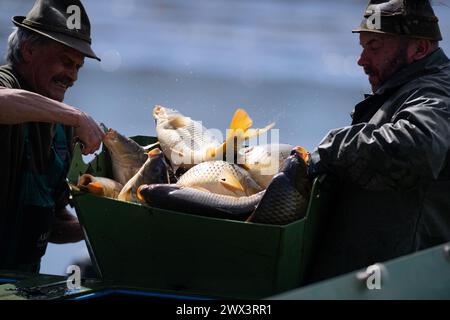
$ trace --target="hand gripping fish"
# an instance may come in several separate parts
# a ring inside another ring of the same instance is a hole
[[[307,175],[307,164],[309,160],[309,155],[306,150],[300,147],[297,147],[292,150],[291,156],[286,160],[280,173],[275,176],[266,190],[264,197],[262,198],[255,211],[247,221],[257,223],[283,225],[293,222],[304,217],[308,205],[311,189],[311,183]]]
[[[144,148],[131,139],[122,135],[113,129],[109,129],[104,137],[103,142],[106,146],[111,157],[113,176],[115,180],[124,185],[130,180],[148,159],[148,155]]]

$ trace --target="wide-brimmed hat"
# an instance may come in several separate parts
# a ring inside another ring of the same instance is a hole
[[[33,7],[26,17],[22,16],[16,16],[11,19],[16,26],[30,30],[63,44],[78,51],[87,57],[100,60],[91,48],[91,28],[89,19],[84,7],[79,0],[37,0]]]
[[[439,28],[438,19],[435,15],[429,0],[392,0],[388,1],[384,0],[370,0],[368,5],[365,11],[363,20],[359,28],[352,30],[353,33],[368,32],[382,33],[400,35],[415,38],[419,38],[437,41],[442,40],[442,36]]]

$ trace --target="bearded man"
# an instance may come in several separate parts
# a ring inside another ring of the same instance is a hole
[[[362,51],[358,63],[368,76],[373,92],[354,108],[351,126],[333,130],[326,136],[312,155],[310,173],[312,177],[324,173],[335,179],[336,203],[328,218],[312,272],[311,281],[315,281],[349,272],[446,242],[450,239],[450,62],[438,44],[442,39],[437,18],[428,0],[405,0],[377,1],[369,1],[361,26],[352,32],[358,33]]]

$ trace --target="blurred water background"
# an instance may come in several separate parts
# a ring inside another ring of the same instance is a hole
[[[358,36],[349,32],[360,23],[367,0],[189,0],[82,0],[91,19],[93,48],[103,59],[102,63],[87,59],[76,84],[67,92],[65,102],[86,111],[98,120],[126,135],[155,135],[155,128],[151,113],[154,104],[172,107],[200,121],[208,128],[226,129],[236,108],[245,108],[254,120],[255,127],[261,127],[273,121],[280,132],[280,141],[313,149],[330,129],[350,124],[349,114],[362,95],[370,91],[366,77],[356,63],[360,50]],[[67,245],[50,245],[43,260],[41,272],[51,274],[65,274],[67,266],[79,257],[87,255],[85,242]],[[11,16],[24,15],[32,8],[34,0],[0,0],[0,55],[3,63],[7,38],[12,30]],[[448,1],[434,1],[435,11],[439,17],[444,40],[440,45],[450,54],[450,10]]]

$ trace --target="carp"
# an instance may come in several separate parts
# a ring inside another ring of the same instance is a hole
[[[264,194],[264,190],[251,196],[238,197],[222,195],[191,188],[182,187],[172,184],[154,184],[152,185],[144,185],[140,186],[137,193],[137,197],[142,201],[153,207],[169,210],[173,210],[203,216],[239,220],[244,221],[253,212]]]
[[[79,177],[78,181],[77,186],[80,190],[86,191],[93,194],[105,197],[116,198],[119,194],[123,186],[119,183],[111,179],[102,177],[96,177],[92,175],[88,174],[84,174]]]
[[[168,165],[165,160],[164,155],[160,149],[156,148],[148,152],[148,158],[141,168],[138,171],[125,185],[118,196],[118,200],[127,201],[138,202],[138,199],[136,197],[136,192],[139,186],[144,184],[169,183],[169,178]]]

